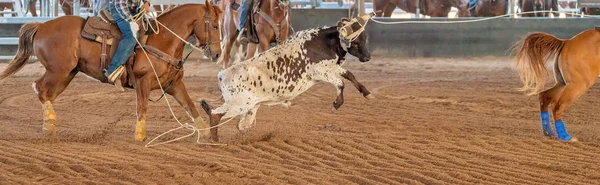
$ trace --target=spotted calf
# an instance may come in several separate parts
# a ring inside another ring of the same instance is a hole
[[[362,63],[370,60],[370,55],[366,45],[367,38],[364,27],[370,16],[351,20],[344,19],[338,22],[338,26],[313,29],[301,31],[284,43],[241,63],[236,64],[218,73],[218,79],[224,104],[213,109],[204,101],[200,104],[210,116],[211,127],[217,125],[222,118],[241,117],[238,127],[240,131],[247,131],[255,121],[256,112],[260,105],[273,105],[282,104],[288,107],[291,100],[305,91],[318,82],[328,82],[336,86],[338,97],[333,103],[333,107],[337,109],[344,103],[343,94],[344,84],[343,79],[349,80],[365,97],[369,97],[370,93],[364,86],[357,81],[352,73],[342,67],[347,53],[357,57]],[[217,128],[213,128],[210,133],[213,140],[218,141]]]

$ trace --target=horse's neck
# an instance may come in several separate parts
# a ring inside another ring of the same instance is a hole
[[[266,14],[271,16],[271,18],[277,22],[280,22],[283,17],[284,17],[285,11],[285,10],[281,8],[277,2],[277,0],[263,0],[263,2],[260,8],[262,12],[263,10]]]
[[[159,20],[165,27],[159,25],[159,34],[154,34],[149,36],[147,44],[156,48],[178,59],[182,54],[185,43],[181,39],[187,40],[192,34],[192,30],[189,26],[193,20],[174,20],[167,17]],[[167,28],[177,34],[177,36],[173,35],[174,34],[169,31],[165,29]],[[180,38],[176,37],[179,36]]]

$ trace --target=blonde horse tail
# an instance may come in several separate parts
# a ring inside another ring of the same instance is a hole
[[[19,43],[17,51],[15,58],[11,61],[5,69],[0,75],[0,80],[1,80],[12,75],[21,69],[26,63],[30,57],[33,53],[33,40],[36,33],[41,23],[37,22],[29,23],[23,25],[19,31]]]
[[[532,33],[515,45],[514,49],[517,50],[515,61],[517,71],[524,86],[519,90],[528,92],[528,95],[534,95],[540,92],[543,88],[549,77],[548,71],[545,65],[548,60],[553,56],[558,57],[566,41],[565,40],[561,40],[547,33]]]

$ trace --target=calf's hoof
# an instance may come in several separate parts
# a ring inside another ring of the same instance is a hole
[[[367,98],[365,99],[372,100],[377,98],[372,94],[369,94],[363,97]]]
[[[333,107],[336,111],[337,110],[341,107],[342,103],[337,103],[339,102],[335,101],[333,103]]]

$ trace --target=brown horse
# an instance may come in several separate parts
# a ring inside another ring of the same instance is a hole
[[[479,0],[476,4],[474,8],[470,8],[471,10],[471,16],[478,17],[491,17],[505,15],[507,12],[507,0]]]
[[[573,103],[591,87],[596,81],[600,73],[600,44],[600,31],[596,30],[587,30],[582,32],[570,39],[565,40],[561,40],[551,35],[544,33],[532,33],[522,40],[517,47],[518,52],[515,59],[517,70],[524,85],[523,90],[530,92],[530,95],[539,94],[539,99],[543,133],[547,136],[555,136],[550,125],[549,107],[552,106],[552,115],[556,129],[557,134],[559,139],[565,141],[575,141],[576,139],[570,136],[566,130],[563,121],[563,113],[569,104]],[[547,62],[551,59],[555,61],[553,65],[554,72],[555,84],[552,88],[541,91],[548,80],[548,72],[545,66]]]
[[[250,13],[251,19],[255,20],[255,25],[248,24],[248,26],[254,26],[258,37],[260,51],[266,51],[271,43],[279,43],[287,39],[289,35],[289,24],[291,21],[289,6],[289,0],[263,0],[259,11],[271,18],[266,18],[258,13]],[[223,49],[224,53],[219,61],[223,62],[223,67],[228,68],[230,61],[230,56],[234,43],[238,50],[237,55],[239,60],[253,57],[256,51],[257,45],[253,43],[249,43],[248,46],[242,46],[236,41],[239,18],[239,13],[231,7],[233,2],[240,3],[240,0],[222,0],[218,3],[225,12],[225,15],[223,21],[223,28],[224,42]],[[247,51],[243,51],[245,47]]]
[[[462,17],[469,17],[468,5],[465,0],[373,0],[373,9],[378,12],[376,16],[381,17],[390,17],[396,6],[406,12],[412,13],[416,13],[417,3],[420,2],[419,6],[420,14],[427,15],[433,17],[447,17],[452,7],[456,7],[458,10],[457,16]]]
[[[518,0],[518,4],[521,10],[521,12],[526,12],[545,11],[550,11],[548,10],[558,11],[558,5],[557,0]],[[548,17],[550,13],[535,12],[537,13],[532,13],[522,14],[523,17]],[[557,13],[553,13],[554,17],[559,15]]]
[[[108,79],[103,75],[100,58],[101,52],[101,44],[84,39],[80,35],[84,22],[83,18],[76,16],[63,16],[44,23],[29,23],[24,25],[19,32],[19,44],[16,56],[0,75],[1,80],[13,74],[23,67],[31,55],[35,55],[46,69],[45,75],[33,83],[33,87],[41,102],[44,114],[44,121],[43,128],[47,135],[54,135],[55,131],[56,114],[52,107],[57,96],[62,93],[76,74],[82,72],[87,75],[102,82],[107,83]],[[133,66],[128,66],[132,70],[132,74],[124,74],[121,79],[124,85],[130,88],[135,88],[137,96],[137,121],[135,139],[141,141],[145,140],[145,122],[150,90],[160,89],[157,77],[164,86],[170,83],[171,87],[165,91],[172,96],[194,117],[194,121],[201,126],[206,125],[189,96],[182,81],[183,71],[151,55],[150,62],[138,48]],[[188,4],[180,6],[160,16],[156,19],[183,39],[194,35],[206,50],[205,55],[214,59],[218,58],[220,51],[220,44],[217,40],[220,36],[218,17],[222,11],[208,1],[206,5],[198,4]],[[161,30],[158,34],[150,34],[146,44],[177,58],[181,58],[184,49],[185,43],[167,30]],[[208,131],[203,133],[208,135]],[[133,84],[129,83],[131,79]]]

